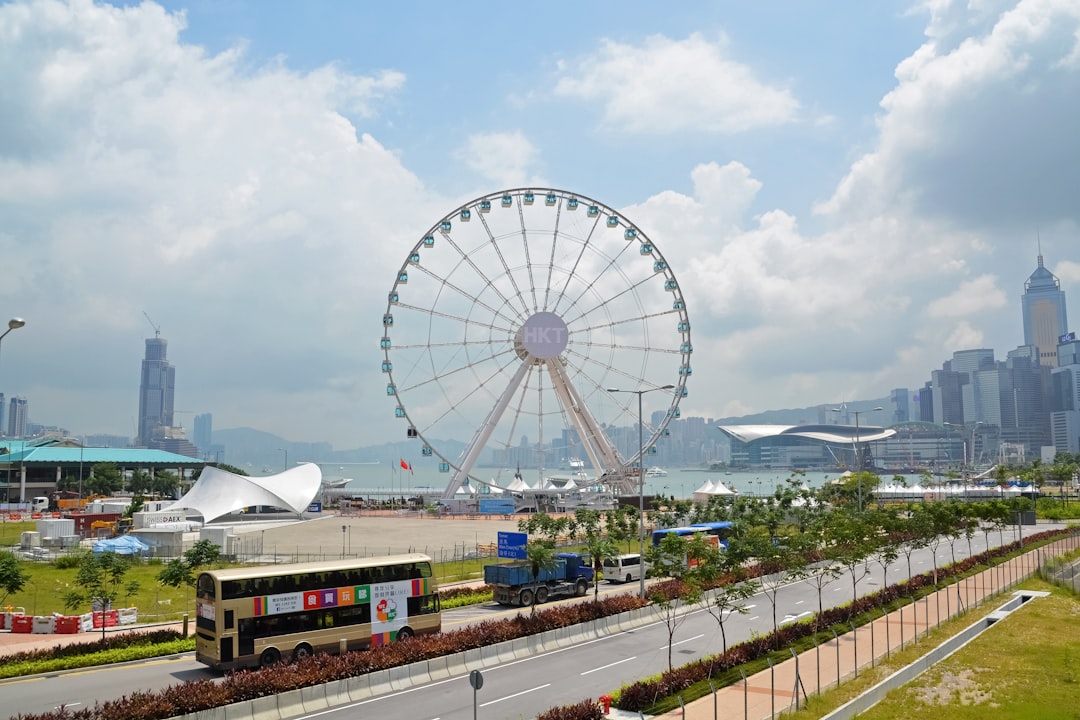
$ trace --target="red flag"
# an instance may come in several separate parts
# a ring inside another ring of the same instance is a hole
[[[404,460],[405,459],[400,459],[400,465],[401,469],[406,470],[412,470],[411,465]]]

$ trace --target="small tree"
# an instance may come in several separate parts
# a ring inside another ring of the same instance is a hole
[[[618,549],[612,541],[602,535],[600,524],[600,515],[598,511],[585,508],[578,508],[575,512],[574,518],[577,529],[584,536],[584,548],[591,558],[593,563],[594,577],[594,601],[598,601],[599,580],[602,575],[604,562],[618,554]]]
[[[542,539],[538,539],[527,542],[526,549],[526,558],[530,565],[534,584],[539,583],[539,575],[542,570],[552,571],[557,565],[557,558],[553,541]],[[535,614],[535,593],[531,612]]]
[[[75,588],[64,595],[65,608],[75,610],[88,603],[92,604],[96,601],[101,607],[102,611],[109,610],[115,600],[128,598],[138,592],[139,583],[133,580],[125,582],[126,574],[133,564],[133,559],[129,556],[123,556],[113,552],[87,553],[81,557],[77,574]],[[105,634],[105,621],[102,617],[102,638]]]
[[[13,553],[6,551],[0,551],[0,594],[0,606],[5,606],[9,596],[19,592],[30,579],[30,575],[24,570],[21,562]]]
[[[672,670],[673,636],[688,616],[682,608],[702,602],[704,584],[717,573],[719,566],[717,555],[718,551],[703,534],[696,534],[688,538],[669,533],[664,536],[659,545],[651,547],[647,552],[650,565],[649,576],[669,576],[675,582],[654,587],[649,600],[662,611],[668,634],[668,670]],[[663,591],[666,585],[669,591]]]
[[[726,654],[726,638],[725,621],[734,614],[746,614],[750,611],[743,602],[752,596],[760,589],[756,581],[744,579],[745,571],[741,563],[733,558],[726,552],[719,552],[720,572],[730,575],[731,581],[723,584],[704,594],[703,602],[707,611],[717,621],[722,637],[722,654]]]
[[[204,538],[194,543],[190,549],[183,553],[182,558],[173,559],[160,571],[157,577],[159,583],[173,587],[184,585],[194,588],[196,581],[195,572],[200,568],[217,564],[220,558],[220,548],[210,540]]]

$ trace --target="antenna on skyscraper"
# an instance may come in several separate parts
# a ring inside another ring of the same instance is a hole
[[[154,323],[148,314],[144,310],[143,313],[144,315],[153,328],[155,332],[155,336],[156,338],[160,336],[160,327]]]

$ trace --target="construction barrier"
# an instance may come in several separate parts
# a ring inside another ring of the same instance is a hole
[[[118,610],[119,616],[119,624],[124,625],[135,624],[137,621],[137,608],[131,607],[133,608],[122,608]]]
[[[92,613],[86,613],[86,614],[79,616],[80,626],[80,632],[91,632],[94,628],[93,617]]]
[[[109,610],[104,612],[98,611],[93,612],[93,628],[101,630],[103,621],[105,628],[118,626],[118,610]]]
[[[55,632],[59,634],[75,634],[80,632],[81,626],[81,618],[78,616],[56,616],[55,621]]]
[[[52,634],[56,632],[56,620],[55,616],[34,616],[32,619],[32,628],[31,632],[35,634]]]
[[[14,633],[31,633],[33,628],[33,616],[17,615],[13,615],[11,619],[11,631]]]

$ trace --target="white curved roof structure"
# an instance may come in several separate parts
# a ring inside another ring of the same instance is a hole
[[[748,443],[753,441],[781,436],[792,436],[835,444],[843,444],[850,443],[857,438],[860,443],[866,443],[888,439],[897,434],[895,429],[872,426],[864,426],[860,428],[844,425],[732,425],[730,426],[717,426],[721,431],[740,441]]]
[[[199,513],[207,523],[223,516],[249,506],[264,505],[293,510],[299,514],[306,510],[321,489],[322,475],[319,466],[313,463],[302,463],[279,474],[262,477],[253,477],[234,474],[212,466],[204,467],[197,482],[185,495],[166,509],[189,509]]]

